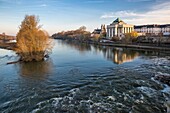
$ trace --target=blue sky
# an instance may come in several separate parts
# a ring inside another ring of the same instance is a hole
[[[4,32],[7,34],[16,35],[19,29],[21,22],[26,14],[31,15],[38,15],[40,19],[40,23],[46,31],[48,31],[50,35],[56,32],[69,30],[78,28],[81,26],[86,26],[87,30],[91,31],[96,28],[99,28],[101,24],[109,24],[118,17],[119,17],[127,23],[132,24],[138,25],[145,24],[163,24],[170,23],[170,0],[0,0],[0,33]]]

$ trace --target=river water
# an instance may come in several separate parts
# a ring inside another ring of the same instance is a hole
[[[0,112],[3,113],[72,113],[101,113],[105,112],[110,113],[166,113],[168,105],[167,102],[170,98],[170,87],[154,79],[155,75],[170,75],[170,53],[166,52],[137,50],[122,48],[116,48],[101,46],[97,46],[57,40],[54,40],[55,44],[50,58],[42,62],[20,63],[10,65],[6,65],[7,62],[14,61],[18,59],[17,55],[12,51],[0,49]]]

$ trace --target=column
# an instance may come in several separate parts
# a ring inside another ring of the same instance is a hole
[[[108,28],[108,33],[110,39],[110,28]]]
[[[107,37],[109,37],[109,32],[107,27]]]
[[[117,36],[119,36],[120,30],[121,29],[117,28]]]
[[[132,27],[132,31],[134,31],[134,27]]]
[[[110,38],[112,38],[112,28],[110,28]]]
[[[113,27],[111,30],[112,34],[112,38],[114,36],[113,31]]]
[[[112,28],[112,32],[113,36],[115,35],[114,30],[114,28]]]
[[[110,28],[110,37],[112,37],[112,28]]]
[[[131,32],[131,28],[129,26],[129,34]]]
[[[117,36],[117,27],[115,27],[115,36]]]
[[[109,28],[109,39],[111,36],[111,28]]]
[[[111,33],[110,32],[111,32],[111,28],[109,28],[109,38],[111,37]]]
[[[110,37],[112,37],[112,28],[110,28]]]

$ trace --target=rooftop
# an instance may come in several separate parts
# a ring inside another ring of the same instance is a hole
[[[93,32],[93,34],[100,34],[102,30],[97,28],[97,30],[96,28]]]
[[[113,21],[113,23],[117,23],[124,22],[119,18],[117,18],[117,19]]]
[[[113,21],[110,25],[119,24],[127,24],[119,18],[117,18],[117,19]]]

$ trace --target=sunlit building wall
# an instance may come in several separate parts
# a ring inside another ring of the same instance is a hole
[[[111,24],[107,26],[107,38],[110,39],[113,37],[116,37],[114,36],[121,38],[123,37],[125,33],[132,33],[130,32],[134,31],[134,25],[131,25],[124,22],[118,18],[114,21],[113,20],[113,24],[112,22]]]
[[[170,24],[160,25],[154,24],[152,25],[146,25],[134,26],[135,31],[139,33],[148,34],[146,33],[157,35],[161,33],[164,35],[170,35]]]

